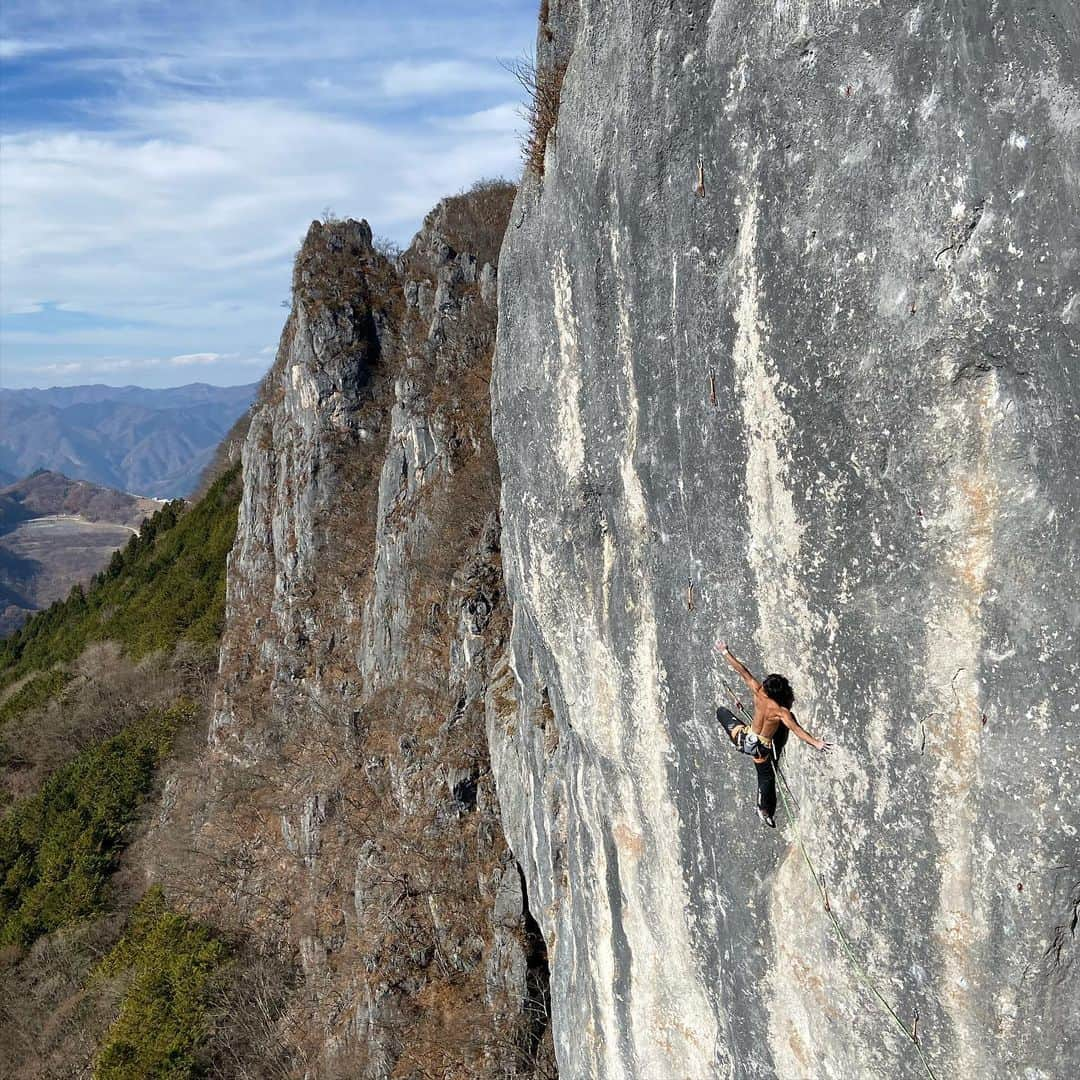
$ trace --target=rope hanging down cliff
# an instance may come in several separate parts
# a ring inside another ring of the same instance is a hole
[[[859,959],[851,942],[831,907],[822,877],[818,872],[806,848],[792,803],[794,799],[784,775],[774,755],[770,759],[778,781],[778,785],[784,809],[793,826],[798,845],[823,901],[824,910],[834,928],[848,961],[901,1033],[914,1047],[929,1080],[938,1080],[921,1046],[915,1029],[909,1030],[903,1021],[877,987],[869,973]],[[726,679],[722,679],[723,684],[734,701],[735,706],[749,723],[754,719]]]

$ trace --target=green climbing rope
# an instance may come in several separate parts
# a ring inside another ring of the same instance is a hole
[[[772,762],[785,812],[792,823],[800,850],[822,898],[825,912],[835,930],[844,952],[853,968],[903,1035],[914,1047],[929,1080],[938,1080],[914,1031],[908,1029],[903,1021],[877,987],[869,973],[859,959],[851,942],[831,907],[822,877],[817,871],[805,845],[796,814],[791,804],[794,799],[783,773],[773,756]],[[753,716],[742,703],[733,687],[723,678],[723,684],[746,721],[752,724]]]

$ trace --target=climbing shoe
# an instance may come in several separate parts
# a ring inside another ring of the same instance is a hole
[[[757,813],[761,821],[769,828],[776,828],[775,818],[767,813],[764,809],[757,807]]]

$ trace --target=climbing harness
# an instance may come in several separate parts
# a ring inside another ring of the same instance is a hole
[[[738,736],[745,733],[748,736],[752,734],[758,743],[767,748],[771,749],[773,744],[773,739],[757,732],[754,732],[751,724],[747,723],[743,723],[733,728],[729,734],[733,741],[737,740]]]
[[[914,1028],[910,1031],[877,987],[864,965],[859,961],[852,944],[830,904],[823,877],[817,871],[805,845],[796,815],[792,807],[794,797],[774,754],[771,758],[785,812],[793,826],[798,845],[822,898],[824,909],[836,933],[844,952],[853,968],[903,1035],[914,1047],[929,1080],[938,1080],[920,1044],[917,1031],[918,1013],[916,1008]],[[749,722],[754,719],[725,678],[721,680],[740,712]]]

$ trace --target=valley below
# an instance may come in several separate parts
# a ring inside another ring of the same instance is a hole
[[[139,532],[142,521],[164,504],[159,500],[129,495],[82,481],[73,481],[58,473],[40,471],[21,481],[0,490],[0,638],[16,630],[30,614],[66,597],[75,585],[85,583],[107,565],[113,554]]]
[[[89,577],[105,564],[113,552],[139,531],[130,526],[90,521],[78,515],[53,515],[24,522],[0,539],[0,560],[33,568],[34,577],[24,596],[32,607],[5,609],[0,615],[0,636],[7,634],[23,621],[29,612],[43,608],[67,595],[73,583]]]

